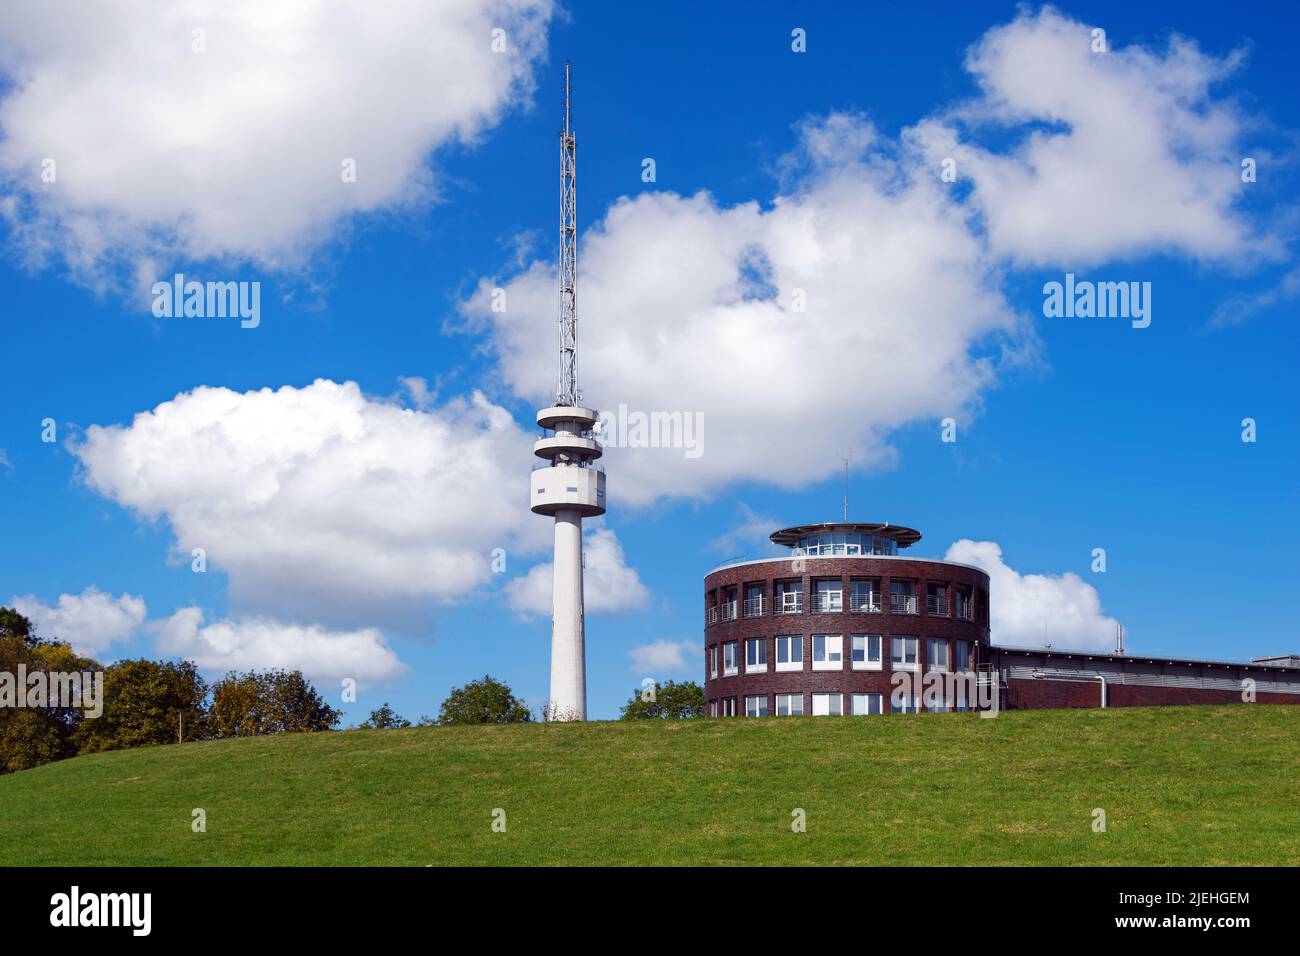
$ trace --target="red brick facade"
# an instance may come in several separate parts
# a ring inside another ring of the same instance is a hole
[[[812,713],[812,693],[842,693],[846,713],[853,693],[881,693],[884,713],[890,711],[890,637],[901,636],[918,638],[918,669],[925,671],[928,638],[948,640],[949,662],[955,658],[954,640],[971,641],[973,661],[984,662],[988,656],[988,576],[976,568],[934,560],[876,556],[872,557],[815,557],[780,559],[731,565],[706,576],[705,699],[722,714],[722,701],[735,700],[736,715],[744,715],[746,696],[766,696],[769,713],[775,713],[775,694],[802,693],[805,713]],[[841,670],[812,670],[811,638],[817,634],[842,635],[844,662]],[[857,634],[879,635],[882,639],[882,668],[878,670],[852,670],[851,636]],[[802,671],[776,672],[775,637],[796,634],[804,637]],[[880,612],[854,613],[849,609],[852,579],[876,580],[882,608]],[[810,600],[816,581],[840,580],[843,611],[816,614]],[[776,582],[798,581],[805,599],[802,613],[773,614]],[[916,598],[916,614],[892,613],[889,604],[892,581],[912,581]],[[729,587],[737,588],[737,619],[709,624],[710,611]],[[745,673],[745,640],[760,639],[766,642],[767,672]],[[925,602],[928,584],[944,585],[947,605],[944,616],[930,614]],[[747,617],[743,611],[747,585],[762,585],[764,604],[762,615]],[[972,596],[974,621],[954,617],[953,587],[959,587]],[[724,676],[722,644],[735,641],[740,661],[737,675]],[[718,676],[714,678],[709,671],[709,647],[717,648]]]
[[[1107,707],[1243,703],[1245,680],[1253,681],[1255,702],[1300,704],[1300,668],[1177,659],[1145,659],[1092,653],[991,647],[989,637],[989,579],[981,569],[943,561],[878,555],[871,556],[797,557],[739,563],[715,570],[705,578],[705,695],[711,714],[744,716],[747,697],[763,698],[768,714],[777,714],[777,695],[799,695],[805,714],[813,713],[813,694],[839,694],[844,714],[851,713],[853,694],[880,694],[881,713],[889,713],[895,686],[889,643],[892,637],[917,638],[915,673],[922,676],[929,668],[927,640],[945,641],[950,671],[956,669],[957,641],[969,642],[972,670],[982,667],[986,678],[999,686],[998,706],[1007,709],[1100,707],[1104,676]],[[816,669],[812,657],[813,635],[840,635],[842,660],[837,669]],[[852,635],[880,636],[879,668],[854,669]],[[776,638],[796,635],[803,639],[800,669],[777,671]],[[880,611],[853,611],[851,601],[853,580],[873,580]],[[820,612],[812,605],[818,581],[837,581],[842,610]],[[776,613],[778,583],[797,583],[804,607],[795,613]],[[897,580],[913,583],[915,613],[900,613],[891,608],[891,584]],[[746,641],[763,641],[766,668],[760,673],[747,669]],[[762,599],[761,614],[745,613],[749,586],[759,586]],[[955,611],[954,588],[971,597],[971,611],[962,618]],[[928,585],[942,586],[945,601],[931,608],[926,601]],[[735,642],[736,673],[727,673],[723,645]]]

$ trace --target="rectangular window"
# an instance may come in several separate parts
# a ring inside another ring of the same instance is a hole
[[[711,701],[709,705],[710,717],[717,717],[717,701]]]
[[[724,676],[731,676],[737,674],[739,670],[738,662],[739,656],[739,650],[737,641],[723,643],[723,654]]]
[[[927,639],[927,669],[945,671],[949,669],[948,641],[944,639]]]
[[[881,611],[879,585],[877,580],[859,579],[851,581],[850,610],[855,613],[875,613]]]
[[[914,714],[918,712],[917,699],[915,696],[907,695],[902,695],[904,696],[891,698],[891,704],[892,712],[897,713],[910,713]]]
[[[882,713],[882,695],[878,693],[863,693],[859,694],[853,694],[852,699],[853,715],[878,715]]]
[[[803,608],[802,602],[803,594],[801,582],[797,581],[777,582],[777,598],[776,609],[779,614],[801,613]]]
[[[764,602],[764,585],[747,585],[745,591],[744,613],[746,617],[759,617],[765,613]]]
[[[708,657],[710,677],[716,679],[718,676],[718,670],[717,645],[710,645],[708,648]]]
[[[959,672],[966,672],[971,670],[971,642],[964,640],[956,640],[954,643],[954,669]]]
[[[853,635],[851,639],[851,651],[852,669],[857,670],[882,670],[882,637],[878,635]]]
[[[843,611],[842,599],[843,594],[841,581],[837,580],[818,580],[815,585],[815,611],[821,613],[834,613]]]
[[[735,697],[722,699],[723,710],[721,714],[725,717],[735,717],[737,712],[737,701]]]
[[[842,635],[812,635],[812,670],[841,670],[843,666],[842,645]]]
[[[843,714],[842,703],[842,695],[837,693],[814,693],[812,697],[812,716],[839,716]]]
[[[777,716],[799,716],[803,714],[803,694],[777,694],[775,698]]]
[[[891,665],[894,670],[917,670],[918,638],[912,637],[892,637],[891,642]]]
[[[948,616],[948,607],[947,590],[944,584],[927,584],[926,597],[927,610],[930,615],[944,617]]]
[[[758,696],[746,696],[746,717],[768,717],[768,699],[766,695]]]
[[[803,638],[800,634],[792,636],[776,636],[776,661],[775,670],[779,672],[784,671],[803,671]]]
[[[746,673],[757,673],[766,672],[767,668],[766,643],[766,638],[754,638],[745,640],[746,660]]]
[[[909,581],[891,581],[891,613],[900,614],[917,614],[915,588],[915,582]]]

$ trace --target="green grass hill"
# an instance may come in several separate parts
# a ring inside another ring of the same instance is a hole
[[[964,714],[852,718],[784,718],[361,730],[191,743],[86,756],[0,777],[0,865],[348,865],[571,864],[1154,865],[1300,865],[1300,706],[1207,707],[1009,712],[991,720]],[[191,831],[195,808],[205,811],[206,832]],[[806,814],[806,833],[791,831],[796,808]],[[1093,832],[1096,808],[1105,812],[1106,832]],[[504,811],[505,832],[492,829],[496,809]]]

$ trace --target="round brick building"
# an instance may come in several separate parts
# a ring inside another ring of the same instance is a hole
[[[925,705],[920,694],[897,693],[896,671],[911,672],[917,680],[930,671],[968,674],[989,660],[989,577],[975,566],[899,554],[922,538],[919,532],[899,525],[843,522],[790,527],[773,533],[771,541],[790,548],[790,556],[724,564],[706,575],[705,694],[711,716],[888,713],[895,710],[967,710],[974,706],[961,692]]]

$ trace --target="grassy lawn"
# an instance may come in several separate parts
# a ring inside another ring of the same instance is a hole
[[[0,865],[52,865],[843,864],[1049,864],[1300,864],[1300,708],[1285,705],[1008,712],[993,720],[959,714],[868,718],[786,718],[352,731],[175,745],[82,757],[0,778]],[[206,810],[207,833],[191,833],[192,809]],[[806,811],[806,833],[791,832],[792,809]],[[1092,832],[1092,809],[1105,809],[1107,832]],[[506,833],[492,832],[492,809],[505,809]]]

